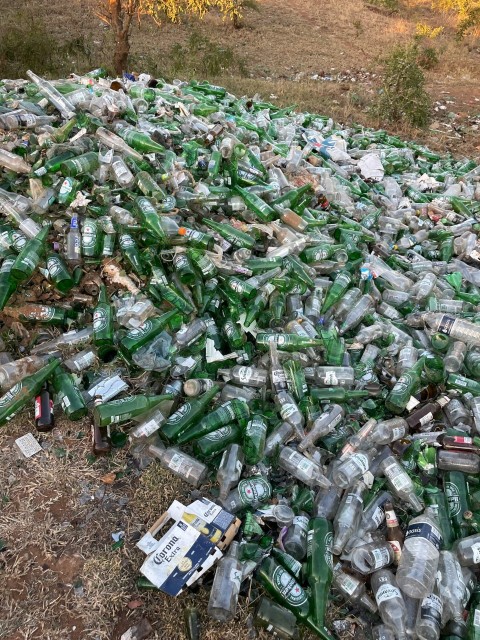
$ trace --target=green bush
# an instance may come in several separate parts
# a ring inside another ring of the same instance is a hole
[[[85,37],[80,35],[64,43],[58,43],[53,40],[47,24],[32,11],[19,11],[12,16],[12,21],[5,20],[0,26],[0,77],[18,78],[25,77],[26,69],[31,69],[42,75],[58,75],[65,71],[69,72],[73,69],[91,69],[93,53]]]
[[[426,70],[430,70],[434,68],[438,65],[439,61],[438,50],[434,47],[425,47],[423,48],[419,48],[417,56],[417,60],[418,64],[421,68]]]
[[[177,43],[172,48],[169,55],[170,63],[169,75],[174,75],[178,74],[196,77],[214,77],[230,71],[235,71],[243,75],[248,75],[244,60],[235,54],[231,47],[219,45],[206,36],[194,31],[185,46]]]
[[[422,71],[418,63],[418,47],[414,44],[396,46],[387,56],[384,61],[384,79],[381,91],[373,110],[377,116],[384,120],[396,122],[401,121],[417,127],[423,127],[428,124],[430,112],[430,98],[425,89],[425,79]]]

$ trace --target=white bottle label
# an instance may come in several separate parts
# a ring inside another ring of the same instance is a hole
[[[340,383],[334,371],[326,371],[324,375],[324,383],[325,385],[336,386]]]
[[[248,383],[252,376],[252,371],[250,367],[245,366],[240,368],[238,371],[239,382],[242,383]]]
[[[390,563],[390,555],[387,549],[383,548],[379,549],[373,549],[372,553],[374,560],[374,568],[377,569],[386,566]]]
[[[421,426],[427,424],[433,420],[433,414],[430,412],[425,415],[426,416],[421,417],[419,421]]]
[[[385,601],[395,598],[402,598],[401,593],[399,589],[393,585],[385,584],[380,587],[377,592],[375,596],[377,604],[378,605]]]
[[[480,543],[474,543],[471,548],[473,557],[473,562],[476,564],[480,563]]]

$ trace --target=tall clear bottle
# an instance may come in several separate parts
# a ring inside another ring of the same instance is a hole
[[[231,621],[235,616],[237,608],[242,576],[242,565],[238,559],[239,543],[233,540],[226,554],[218,563],[210,595],[207,611],[209,616],[215,620],[225,623]]]

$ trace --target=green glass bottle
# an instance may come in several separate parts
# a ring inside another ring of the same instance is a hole
[[[237,186],[233,189],[241,196],[247,207],[251,211],[258,217],[261,222],[267,223],[278,217],[274,209],[270,205],[260,198],[257,194],[239,186]]]
[[[161,224],[159,216],[150,199],[144,196],[140,196],[135,199],[134,206],[134,212],[140,217],[145,229],[163,243],[166,238],[166,234]]]
[[[242,425],[248,420],[250,413],[247,403],[242,400],[235,398],[224,403],[195,424],[183,430],[175,439],[176,444],[184,444],[193,440],[198,439],[215,430],[232,422],[238,422]]]
[[[449,514],[455,539],[458,540],[469,535],[469,527],[464,518],[464,514],[470,511],[469,491],[465,474],[459,471],[443,471],[443,481],[444,491],[447,499]]]
[[[267,431],[267,425],[261,414],[253,414],[246,426],[243,439],[243,449],[246,463],[250,465],[255,465],[263,458]]]
[[[472,393],[476,397],[480,396],[480,383],[475,380],[465,377],[461,375],[452,373],[448,375],[446,385],[448,389],[455,389],[460,391],[463,393]]]
[[[220,428],[193,442],[193,448],[195,456],[204,459],[208,459],[224,451],[229,444],[240,443],[242,439],[242,428],[237,424],[231,424]]]
[[[247,248],[252,249],[255,244],[255,238],[232,226],[226,223],[220,223],[207,218],[202,221],[206,226],[218,232],[218,234],[234,246],[240,248]]]
[[[300,254],[305,263],[309,264],[321,262],[333,258],[340,262],[346,262],[348,258],[348,255],[345,251],[343,244],[337,244],[333,245],[329,244],[319,244],[308,248],[307,248]]]
[[[81,250],[82,254],[86,259],[86,261],[95,262],[99,259],[102,247],[102,237],[103,233],[99,225],[97,220],[91,217],[85,217],[81,222]]]
[[[159,316],[155,316],[146,320],[144,324],[137,328],[131,329],[120,342],[120,351],[125,358],[130,359],[133,353],[152,340],[164,330],[172,322],[178,317],[178,313],[175,308]]]
[[[329,327],[327,328],[320,328],[319,333],[324,343],[325,349],[324,356],[326,364],[336,366],[340,366],[342,365],[345,352],[345,340],[339,336],[338,329],[334,324]]]
[[[297,402],[300,402],[308,392],[308,389],[305,377],[304,369],[297,360],[289,360],[283,363],[283,368],[285,373],[287,385],[289,391]]]
[[[354,390],[350,390],[343,388],[325,387],[323,388],[311,388],[310,393],[311,397],[315,400],[319,400],[323,401],[328,400],[337,402],[344,402],[355,399],[369,397],[369,391]]]
[[[468,640],[480,640],[480,590],[478,586],[474,592],[470,601],[468,608],[467,629],[465,638]]]
[[[13,265],[10,271],[10,275],[17,281],[21,282],[29,279],[33,274],[43,257],[45,252],[45,246],[50,229],[50,225],[42,227],[39,233],[33,238],[29,240],[17,256]]]
[[[170,281],[168,280],[162,267],[157,264],[152,266],[152,275],[147,290],[152,297],[160,303],[163,303],[165,299],[180,312],[185,315],[191,314],[195,309],[191,303],[182,295],[178,291]]]
[[[65,324],[68,317],[73,317],[73,314],[64,309],[50,306],[34,304],[24,304],[17,307],[4,307],[4,313],[5,315],[19,320],[23,322],[36,322],[49,325],[61,325]]]
[[[283,334],[271,332],[257,334],[256,339],[257,346],[263,349],[268,349],[270,344],[271,343],[275,343],[279,350],[295,352],[301,349],[312,347],[318,347],[323,346],[323,340],[308,337],[300,336],[296,334]]]
[[[0,268],[0,311],[3,309],[17,287],[17,283],[11,275],[11,271],[16,259],[16,255],[12,254],[7,254],[4,259]]]
[[[93,342],[97,348],[98,355],[102,361],[109,362],[115,358],[117,350],[114,344],[114,338],[113,313],[111,305],[109,301],[106,287],[103,283],[100,288],[98,301],[93,314]]]
[[[335,278],[331,286],[327,291],[322,307],[321,312],[322,314],[326,313],[329,309],[341,299],[352,283],[352,276],[346,271],[341,271]]]
[[[73,279],[64,260],[58,253],[52,252],[47,255],[46,260],[47,269],[49,273],[49,277],[57,290],[63,293],[67,293],[74,285]]]
[[[180,244],[185,244],[198,249],[211,251],[215,244],[215,239],[212,235],[183,226],[178,228],[178,236],[181,240]]]
[[[254,626],[272,632],[282,640],[298,640],[299,636],[299,632],[294,614],[290,611],[272,601],[266,597],[262,597],[254,617]]]
[[[207,410],[213,398],[218,394],[221,389],[219,385],[214,385],[211,389],[201,396],[193,398],[184,403],[177,411],[170,416],[159,432],[161,436],[170,442],[175,442],[179,436],[191,426],[196,424],[198,420]]]
[[[307,570],[308,582],[311,590],[312,608],[312,617],[319,626],[323,627],[325,622],[325,616],[329,593],[333,575],[333,558],[332,554],[333,536],[333,530],[332,523],[325,518],[315,517],[310,520],[307,538]]]
[[[442,357],[432,354],[426,354],[424,360],[424,370],[425,376],[428,381],[436,384],[440,384],[444,381],[446,376],[444,367],[444,363]]]
[[[200,272],[205,280],[214,277],[218,272],[217,268],[212,260],[202,251],[198,249],[192,248],[187,249],[187,255],[193,264]]]
[[[67,150],[53,157],[46,160],[44,164],[33,172],[35,176],[40,177],[48,173],[56,173],[60,171],[60,167],[62,163],[72,158],[76,155],[73,151]]]
[[[446,494],[437,487],[430,486],[425,487],[423,496],[425,503],[425,505],[431,507],[434,511],[439,524],[442,535],[442,548],[450,550],[455,539],[453,528],[450,518],[449,507]]]
[[[99,160],[98,153],[94,152],[88,152],[86,153],[66,160],[60,163],[59,169],[62,175],[68,177],[75,177],[82,174],[92,174],[99,166]]]
[[[310,613],[310,604],[308,596],[306,592],[290,573],[271,557],[267,557],[263,561],[259,568],[255,574],[257,580],[272,597],[276,601],[283,606],[293,612],[297,619],[324,640],[334,640],[325,627],[319,625]]]
[[[114,424],[118,424],[126,422],[132,418],[143,414],[152,409],[162,402],[174,399],[170,393],[163,395],[156,395],[152,396],[140,395],[131,396],[96,405],[93,410],[93,416],[95,425],[100,428]]]
[[[121,137],[132,148],[142,153],[164,153],[166,149],[162,145],[152,140],[148,134],[142,133],[130,127],[118,126],[115,129],[115,133]]]
[[[141,277],[142,276],[146,275],[146,270],[143,264],[135,241],[129,233],[121,233],[119,236],[119,245],[123,256],[129,264],[135,274]]]
[[[401,414],[405,409],[411,396],[420,388],[421,382],[421,375],[424,365],[424,356],[415,363],[415,365],[401,375],[388,395],[385,404],[386,409],[395,414]]]
[[[186,285],[192,285],[196,282],[197,277],[194,270],[187,253],[183,252],[177,252],[174,256],[172,265],[174,270],[178,275],[181,282]]]
[[[34,374],[26,377],[20,382],[16,383],[10,390],[0,397],[0,425],[4,424],[12,418],[20,410],[39,393],[44,382],[48,380],[60,363],[60,360],[54,359],[41,369]]]
[[[86,403],[71,374],[59,367],[53,372],[52,381],[52,385],[63,411],[68,418],[73,421],[79,420],[85,416],[88,411]]]

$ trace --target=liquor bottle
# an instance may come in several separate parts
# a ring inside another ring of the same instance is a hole
[[[293,518],[293,521],[286,531],[282,541],[285,551],[298,561],[302,561],[307,553],[307,536],[309,520],[307,514],[302,512]]]
[[[94,310],[93,317],[93,341],[97,349],[98,356],[105,362],[109,362],[115,358],[117,350],[113,343],[114,330],[113,325],[113,313],[111,305],[109,301],[106,287],[102,284],[100,288],[99,296],[97,305]]]
[[[449,514],[455,539],[458,540],[467,536],[469,532],[468,525],[464,518],[464,514],[470,510],[470,506],[469,491],[465,474],[459,471],[445,471],[443,474],[443,483],[445,494],[447,499]]]
[[[38,394],[42,387],[43,383],[49,379],[56,368],[60,363],[59,359],[54,359],[35,373],[18,382],[5,393],[0,399],[0,426],[11,419],[24,406]]]
[[[35,425],[38,432],[47,432],[52,430],[54,426],[53,402],[49,392],[48,383],[45,382],[35,399]]]
[[[81,393],[75,383],[72,375],[59,367],[54,372],[52,376],[52,384],[56,397],[59,401],[63,411],[68,418],[73,421],[79,420],[87,414],[87,406]]]
[[[267,348],[271,342],[275,343],[279,350],[292,352],[311,347],[318,347],[323,345],[323,341],[320,339],[300,336],[296,334],[281,334],[272,332],[270,333],[258,333],[256,337],[256,342],[257,346],[263,349]]]
[[[450,398],[446,396],[441,396],[434,401],[426,404],[416,409],[407,416],[406,421],[410,429],[417,429],[422,427],[432,421],[437,414],[450,402]]]
[[[352,283],[352,276],[346,271],[341,271],[335,278],[331,286],[328,290],[322,306],[321,313],[324,314],[335,304],[342,298]]]
[[[332,432],[343,419],[345,414],[344,408],[337,404],[330,404],[323,413],[316,417],[309,432],[306,435],[300,442],[297,449],[302,453],[309,448],[315,445],[317,441]]]
[[[162,467],[172,472],[173,474],[197,488],[202,484],[206,477],[208,472],[208,468],[197,460],[186,454],[176,447],[162,448],[151,444],[148,449],[153,456],[159,459]]]
[[[243,435],[240,426],[235,424],[231,424],[212,432],[193,442],[193,449],[195,456],[204,459],[209,459],[221,452],[224,451],[227,446],[233,443],[239,444],[242,440]]]
[[[342,570],[342,566],[341,563],[337,563],[333,569],[333,583],[335,587],[347,601],[363,607],[370,613],[376,613],[378,608],[375,602],[367,595],[365,583],[355,576]]]

